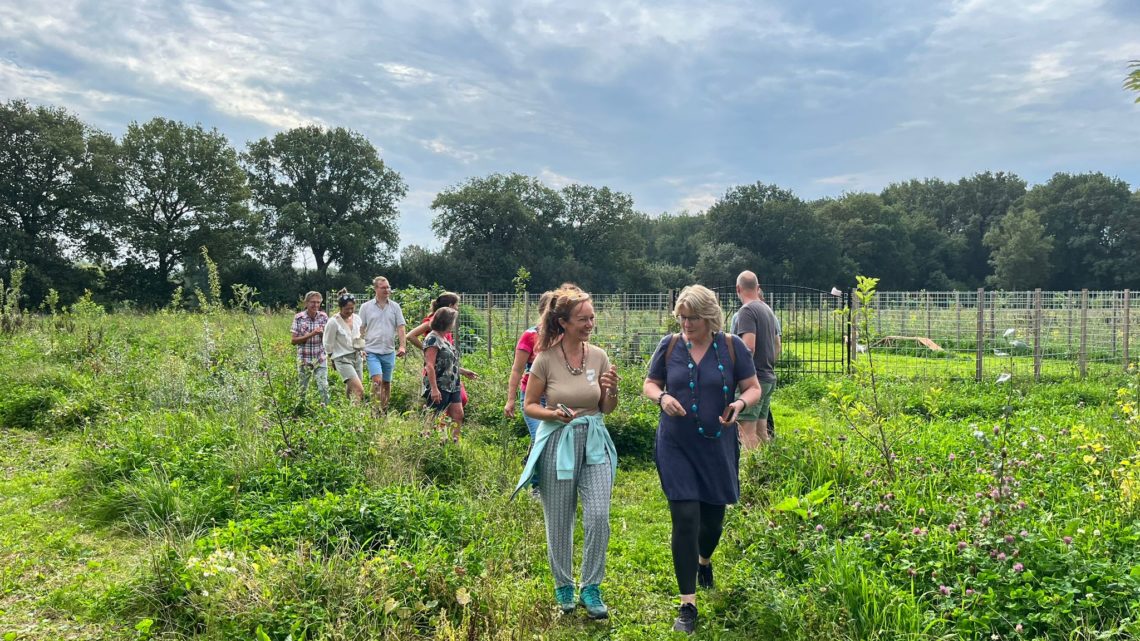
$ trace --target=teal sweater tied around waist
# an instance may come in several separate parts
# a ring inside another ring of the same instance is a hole
[[[516,487],[510,498],[513,498],[531,479],[549,438],[557,438],[556,455],[557,480],[569,480],[574,478],[575,452],[575,434],[574,426],[584,424],[588,427],[585,432],[585,463],[589,465],[610,462],[612,480],[616,480],[617,460],[616,449],[605,425],[602,413],[573,418],[568,424],[555,421],[542,421],[537,429],[534,443]]]

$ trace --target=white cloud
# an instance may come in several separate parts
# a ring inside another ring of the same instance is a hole
[[[555,172],[547,168],[543,168],[538,175],[539,179],[548,186],[555,189],[561,189],[567,186],[581,182],[572,178]]]
[[[449,157],[464,163],[470,163],[477,160],[481,157],[475,152],[459,149],[446,143],[439,137],[432,140],[422,141],[423,146],[433,153]]]
[[[692,213],[706,211],[716,203],[719,198],[719,194],[707,191],[689,193],[678,200],[676,207],[677,210]]]
[[[436,79],[436,75],[428,71],[407,65],[389,62],[381,62],[376,65],[384,70],[394,82],[401,85],[408,86],[422,85],[434,82]]]

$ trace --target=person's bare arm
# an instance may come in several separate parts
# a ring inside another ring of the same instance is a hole
[[[755,353],[756,349],[756,333],[749,332],[739,336],[745,345],[748,349],[750,353]]]
[[[520,349],[516,349],[508,382],[508,386],[506,402],[504,406],[504,415],[510,418],[514,418],[516,409],[518,391],[525,368],[527,362],[531,353]]]
[[[423,350],[423,345],[422,341],[419,337],[427,334],[430,330],[430,324],[426,322],[416,327],[406,335],[405,339],[418,349]]]

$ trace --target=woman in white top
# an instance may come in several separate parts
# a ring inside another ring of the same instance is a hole
[[[364,392],[362,384],[363,374],[362,361],[363,339],[360,334],[361,319],[355,312],[356,301],[354,295],[342,292],[338,298],[339,313],[332,317],[327,324],[324,332],[323,343],[336,372],[345,380],[347,396],[357,402],[362,401]]]

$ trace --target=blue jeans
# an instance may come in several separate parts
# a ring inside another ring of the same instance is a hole
[[[524,411],[522,413],[524,421],[527,427],[532,444],[534,442],[537,430],[541,422],[541,420],[527,416]],[[518,405],[525,407],[524,396],[525,398],[524,392],[520,389]],[[546,397],[541,397],[540,402],[544,408],[546,404]]]

